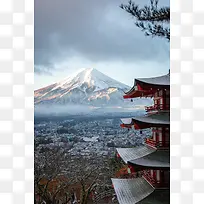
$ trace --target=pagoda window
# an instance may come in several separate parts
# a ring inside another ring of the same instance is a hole
[[[160,182],[160,170],[157,170],[156,174],[156,178],[157,182]]]
[[[158,128],[158,131],[161,132],[162,130],[162,128]]]
[[[153,132],[153,140],[156,141],[156,132]]]
[[[161,131],[160,133],[159,131],[159,141],[162,142],[162,136],[163,136]]]
[[[163,90],[160,90],[159,92],[159,96],[162,96],[163,94]]]
[[[129,167],[127,169],[128,174],[131,174],[131,171]]]
[[[152,179],[154,175],[154,171],[152,169],[150,172]]]
[[[159,140],[159,137],[157,133],[156,135],[156,142],[160,141]]]
[[[156,170],[153,170],[153,179],[156,180],[156,174],[157,174]]]

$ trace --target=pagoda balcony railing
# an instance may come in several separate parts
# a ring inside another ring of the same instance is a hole
[[[160,148],[161,149],[162,148],[166,149],[164,148],[169,148],[170,146],[170,142],[168,141],[154,141],[153,139],[147,138],[146,139],[145,143],[153,147]]]
[[[159,111],[162,110],[160,111],[164,110],[163,111],[167,110],[165,111],[170,110],[170,105],[168,104],[154,104],[156,105],[149,106],[145,106],[146,113],[147,112],[155,111]]]
[[[152,132],[158,133],[162,133],[162,130],[160,129],[154,129],[153,127]],[[170,130],[169,129],[164,132],[169,132]]]
[[[154,129],[152,129],[152,132],[158,133],[162,132],[162,130]]]
[[[151,184],[156,188],[169,188],[170,183],[171,182],[163,179],[162,179],[159,181],[158,181],[152,177],[148,171],[143,171],[143,177]]]

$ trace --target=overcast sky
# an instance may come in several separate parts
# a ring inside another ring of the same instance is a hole
[[[120,81],[128,85],[132,86],[134,77],[147,77],[159,75],[167,73],[169,69],[169,44],[165,39],[145,37],[143,32],[134,25],[134,21],[131,16],[118,6],[122,3],[127,3],[129,0],[35,0],[35,89],[45,86],[58,81],[66,77],[79,69],[93,67],[115,79]],[[135,0],[139,5],[149,4],[150,0]],[[160,5],[169,5],[169,0],[160,0]]]

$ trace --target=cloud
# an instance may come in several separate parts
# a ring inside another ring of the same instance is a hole
[[[160,62],[169,60],[169,44],[164,40],[156,38],[152,39],[144,36],[144,34],[134,25],[134,21],[126,12],[119,8],[120,3],[129,2],[126,0],[101,0],[103,1],[89,0],[86,1],[82,0],[35,0],[35,73],[49,73],[60,63],[76,57],[90,61],[94,63],[115,61],[119,60],[125,62],[150,61]],[[145,2],[149,4],[149,1],[139,0],[138,3]],[[169,4],[167,0],[163,1]]]
[[[44,75],[42,74],[48,75],[52,75],[52,68],[50,69],[49,67],[42,65],[35,65],[35,67],[34,65],[35,73],[41,75],[41,74]]]

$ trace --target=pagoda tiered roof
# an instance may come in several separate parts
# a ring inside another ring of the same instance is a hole
[[[170,89],[170,75],[168,74],[163,76],[148,78],[138,78],[134,80],[134,85],[128,92],[127,91],[123,97],[126,98],[144,97],[153,97],[153,94],[159,89]]]
[[[170,117],[169,112],[159,112],[152,114],[143,116],[139,116],[132,118],[125,118],[121,119],[122,122],[121,127],[125,127],[129,128],[133,126],[134,126],[135,129],[141,129],[153,127],[161,127],[170,125]]]
[[[170,157],[169,150],[158,150],[154,148],[150,147],[146,145],[143,145],[141,146],[136,147],[132,148],[117,148],[117,151],[121,158],[126,164],[131,164],[129,165],[134,166],[134,168],[139,170],[148,169],[169,169],[170,167]]]
[[[139,146],[131,148],[116,148],[117,151],[120,156],[125,163],[127,164],[128,162],[129,161],[143,157],[152,153],[156,151],[156,149],[148,146],[146,145],[143,145]]]
[[[141,177],[142,178],[130,179],[112,179],[112,181],[117,198],[120,204],[169,204],[170,202],[170,198],[169,200],[170,194],[169,189],[155,189],[145,178]]]
[[[146,78],[139,78],[135,79],[136,83],[141,83],[153,85],[162,86],[168,86],[166,87],[170,86],[170,75],[168,74],[164,75],[158,77]]]
[[[158,150],[153,153],[143,157],[133,160],[129,161],[128,163],[135,166],[138,169],[145,169],[149,168],[154,169],[169,169],[170,167],[170,156],[169,151],[163,150]]]
[[[128,173],[131,173],[131,177],[137,176],[137,178],[123,179],[115,178],[117,179],[112,179],[113,186],[115,190],[119,204],[170,204],[169,178],[170,166],[169,136],[170,117],[169,108],[170,110],[170,71],[169,74],[157,77],[145,78],[138,78],[134,80],[134,85],[122,98],[149,97],[153,97],[154,104],[145,108],[147,115],[121,119],[122,122],[121,127],[130,129],[131,128],[138,129],[154,128],[151,138],[146,138],[145,144],[143,145],[132,148],[117,148],[118,156],[127,164],[128,168]]]

